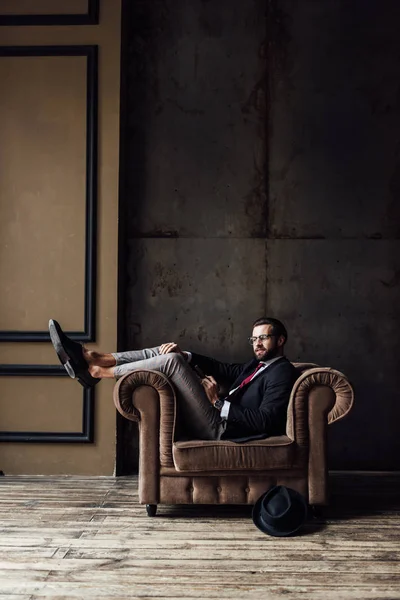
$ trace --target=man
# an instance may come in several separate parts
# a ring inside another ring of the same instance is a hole
[[[294,368],[284,355],[284,347],[288,335],[283,324],[275,318],[260,318],[253,323],[252,336],[248,339],[253,348],[254,358],[246,364],[227,364],[199,354],[183,351],[173,342],[165,343],[158,347],[143,350],[106,354],[90,351],[70,339],[65,335],[57,321],[50,320],[49,325],[51,340],[61,362],[71,377],[77,379],[85,388],[95,385],[103,378],[119,378],[127,373],[140,369],[149,369],[163,372],[173,383],[177,393],[178,408],[188,437],[209,440],[228,439],[238,441],[263,438],[273,435],[280,435],[285,432],[288,400],[296,377]],[[228,390],[226,394],[220,393],[224,387]]]

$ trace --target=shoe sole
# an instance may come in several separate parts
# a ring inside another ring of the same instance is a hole
[[[58,330],[59,326],[54,320],[49,320],[49,331],[52,344],[56,352],[60,362],[65,369],[70,378],[78,381],[83,387],[87,389],[91,388],[101,380],[93,377],[89,373],[78,376],[73,368],[71,359],[64,347]]]
[[[69,355],[66,352],[63,346],[58,333],[57,328],[53,320],[49,320],[49,331],[52,344],[62,365],[65,369],[70,378],[75,379],[76,377],[75,372],[71,364]]]

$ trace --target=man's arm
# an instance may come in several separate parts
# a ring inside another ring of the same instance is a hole
[[[216,379],[221,385],[229,387],[236,378],[240,375],[243,370],[244,366],[242,363],[224,363],[212,358],[195,353],[192,353],[191,360],[191,364],[197,365],[206,375],[210,375]]]
[[[202,379],[202,384],[211,403],[214,404],[215,400],[218,399],[218,394],[222,386],[228,388],[237,378],[243,371],[244,365],[240,363],[223,363],[212,358],[187,351],[182,351],[178,345],[174,342],[165,343],[160,346],[160,354],[165,354],[173,352],[181,354],[192,366]],[[221,418],[227,418],[230,406],[230,402],[225,402],[221,414]],[[207,381],[207,375],[212,380],[215,382]],[[218,383],[214,379],[218,378]]]
[[[263,393],[262,401],[258,409],[245,408],[235,403],[231,403],[227,419],[228,423],[232,423],[240,427],[244,435],[257,435],[261,434],[272,435],[281,434],[285,427],[287,416],[287,408],[291,391],[295,378],[294,369],[290,363],[283,363],[275,368],[271,378],[267,382],[267,384]]]

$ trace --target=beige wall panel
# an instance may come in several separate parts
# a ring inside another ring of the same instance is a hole
[[[84,318],[85,191],[86,153],[86,57],[0,57],[0,80],[3,84],[0,99],[0,166],[0,280],[3,286],[0,301],[0,330],[46,330],[49,316],[57,309],[68,329],[82,330]]]
[[[88,10],[88,0],[0,0],[0,15],[26,15],[49,14],[85,14]]]
[[[55,432],[80,432],[82,428],[82,413],[83,399],[82,388],[77,386],[71,387],[68,378],[46,377],[14,377],[2,376],[0,380],[0,431]]]
[[[99,25],[73,27],[65,26],[37,27],[3,27],[1,32],[3,45],[99,44],[99,111],[98,246],[97,318],[97,344],[89,344],[90,348],[104,349],[111,351],[116,348],[117,316],[117,244],[118,202],[120,69],[120,0],[101,0],[100,7],[101,21]],[[0,468],[9,474],[70,474],[109,475],[113,473],[115,456],[115,434],[116,413],[112,400],[113,380],[100,382],[95,389],[95,435],[93,444],[26,444],[0,443]],[[5,363],[30,364],[58,364],[50,343],[25,344],[3,343],[0,347],[0,362]],[[68,380],[71,397],[75,395],[74,387],[81,388],[77,382]],[[48,317],[59,318],[58,311]]]

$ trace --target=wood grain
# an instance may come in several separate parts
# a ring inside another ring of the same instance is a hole
[[[321,518],[310,518],[297,537],[277,538],[262,534],[252,523],[251,507],[201,506],[160,507],[156,518],[148,518],[144,507],[137,503],[137,478],[33,477],[5,477],[0,479],[0,599],[31,600],[46,598],[53,600],[88,598],[129,599],[142,598],[188,599],[200,598],[274,600],[285,596],[315,600],[327,597],[341,600],[400,599],[400,488],[398,475],[332,476],[332,502]]]

